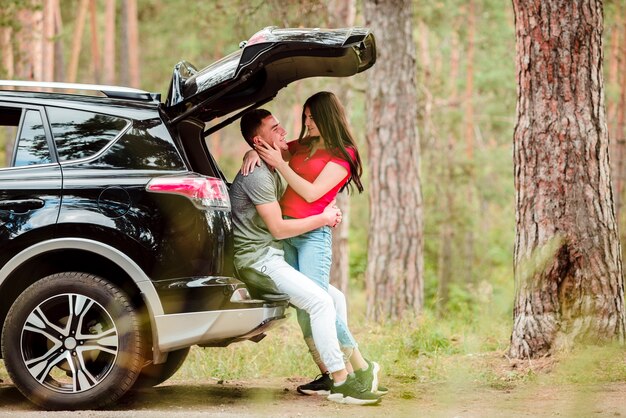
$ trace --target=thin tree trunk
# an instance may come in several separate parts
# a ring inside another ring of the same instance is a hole
[[[364,6],[365,25],[375,29],[379,47],[376,65],[366,73],[369,84],[366,94],[367,118],[367,138],[369,147],[370,179],[370,221],[366,281],[367,317],[378,319],[384,317],[399,318],[408,312],[416,313],[421,311],[423,303],[423,227],[421,187],[419,173],[419,143],[416,124],[417,114],[417,99],[415,67],[415,44],[412,40],[412,0],[366,0]]]
[[[33,71],[33,80],[42,81],[44,76],[44,65],[43,61],[44,49],[43,45],[45,41],[44,36],[44,21],[43,12],[40,10],[35,10],[31,12],[31,32],[32,40],[31,44],[32,48],[30,56],[31,64]]]
[[[602,33],[603,21],[601,0],[545,0],[538,2],[514,0],[516,35],[518,90],[517,121],[514,132],[514,151],[516,202],[515,281],[514,322],[508,355],[515,358],[533,357],[570,347],[577,342],[599,342],[616,338],[623,341],[625,329],[624,302],[621,250],[617,232],[610,178],[602,64]]]
[[[100,68],[100,52],[98,40],[97,36],[98,30],[96,8],[96,0],[90,0],[89,8],[90,14],[91,38],[91,53],[92,57],[91,64],[92,64],[94,83],[99,84],[100,82],[100,77],[101,73]]]
[[[54,38],[56,34],[55,31],[55,0],[45,0],[43,18],[43,28],[42,47],[43,51],[42,58],[42,64],[43,70],[42,79],[45,81],[54,81],[55,63],[55,45]]]
[[[337,205],[342,209],[343,217],[343,221],[333,231],[332,253],[333,257],[331,272],[330,282],[338,288],[344,293],[348,293],[349,277],[349,248],[348,244],[350,220],[350,198],[347,192],[345,191],[337,195]],[[354,25],[356,14],[356,4],[355,0],[330,0],[328,7],[331,26],[336,27],[350,27]],[[349,84],[349,80],[340,80],[337,84],[338,87],[335,92],[346,110],[346,115],[350,121],[352,92]]]
[[[17,59],[15,63],[16,77],[22,80],[35,80],[35,72],[33,54],[36,48],[34,46],[34,35],[33,14],[31,10],[26,9],[22,9],[17,12],[17,18],[21,29],[15,33],[17,49],[16,54]]]
[[[0,29],[1,40],[2,58],[2,63],[4,76],[8,79],[13,79],[15,71],[14,60],[14,51],[12,41],[13,33],[13,29],[10,27],[4,27]]]
[[[474,90],[474,67],[475,45],[476,19],[475,0],[469,0],[468,7],[467,25],[468,37],[467,41],[466,70],[465,74],[466,78],[464,104],[464,134],[466,146],[466,157],[470,167],[472,167],[475,146],[474,141],[475,134],[473,96]],[[473,279],[474,241],[473,225],[471,222],[467,227],[464,238],[464,266],[463,271],[465,282],[469,284]],[[475,202],[475,173],[473,167],[468,177],[467,188],[466,192],[469,209],[472,213],[478,214]]]
[[[466,53],[467,59],[465,77],[466,75],[465,94],[464,100],[465,102],[464,129],[464,133],[466,144],[466,156],[468,161],[472,161],[474,154],[474,115],[473,96],[474,74],[475,37],[476,25],[476,17],[474,0],[469,0],[468,6],[467,25],[467,48]]]
[[[54,51],[55,61],[55,72],[54,79],[57,81],[65,81],[65,69],[64,52],[65,52],[62,40],[60,36],[59,38],[55,40],[54,45],[55,53]],[[55,31],[56,34],[62,33],[63,28],[60,4],[60,0],[53,0],[54,19]]]
[[[116,0],[106,0],[105,8],[105,24],[104,43],[103,66],[103,80],[105,84],[112,85],[116,84],[116,59],[115,61],[116,53],[115,49],[116,21]]]
[[[453,223],[455,206],[453,184],[453,169],[455,150],[454,132],[449,132],[447,136],[447,140],[441,150],[441,161],[443,166],[441,179],[442,187],[441,211],[443,215],[443,220],[440,229],[440,252],[438,262],[438,274],[439,278],[437,304],[437,311],[439,315],[443,314],[448,303],[450,286],[453,281],[453,250],[454,230]],[[451,85],[450,96],[452,101],[458,101],[457,80],[459,76],[460,58],[460,44],[457,34],[459,30],[454,30],[451,37],[450,74]],[[458,22],[457,23],[454,28],[458,29]]]
[[[129,59],[129,49],[128,20],[129,22],[128,13],[128,0],[122,0],[121,3],[120,29],[119,40],[120,40],[119,47],[119,80],[121,85],[126,86],[130,86]]]
[[[140,56],[139,45],[138,18],[137,11],[137,4],[136,0],[126,0],[127,16],[126,14],[127,21],[128,53],[129,85],[136,88],[140,88],[140,67],[139,54]]]
[[[89,0],[81,0],[76,19],[73,37],[70,61],[67,73],[67,81],[71,83],[76,82],[83,34],[89,4]]]

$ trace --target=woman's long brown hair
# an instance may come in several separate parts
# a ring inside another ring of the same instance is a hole
[[[355,185],[360,194],[364,189],[361,181],[362,169],[362,164],[355,140],[348,123],[344,108],[336,96],[331,92],[323,91],[315,94],[307,99],[304,104],[302,114],[302,126],[298,141],[304,144],[310,145],[312,138],[305,137],[306,128],[305,123],[306,118],[304,109],[309,108],[310,112],[317,127],[323,139],[326,150],[332,154],[347,161],[350,166],[350,177],[341,190],[348,186]],[[353,160],[345,148],[353,148],[355,156]]]

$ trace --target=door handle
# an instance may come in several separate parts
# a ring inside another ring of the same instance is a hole
[[[14,200],[0,200],[0,210],[16,212],[17,213],[25,213],[31,210],[35,210],[43,207],[45,203],[42,199],[16,199]]]

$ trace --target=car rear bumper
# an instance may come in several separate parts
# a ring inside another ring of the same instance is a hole
[[[265,331],[273,327],[286,317],[285,313],[288,303],[279,303],[251,304],[251,306],[234,309],[162,315],[155,316],[155,323],[157,330],[158,340],[157,345],[160,352],[167,352],[194,345],[211,346],[225,346],[233,342],[251,339],[260,335]]]

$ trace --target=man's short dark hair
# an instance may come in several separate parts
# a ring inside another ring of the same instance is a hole
[[[248,144],[252,147],[254,146],[252,139],[256,134],[259,127],[261,126],[262,122],[266,117],[271,116],[270,112],[264,109],[253,109],[253,110],[246,112],[242,117],[240,121],[240,126],[242,135]]]

